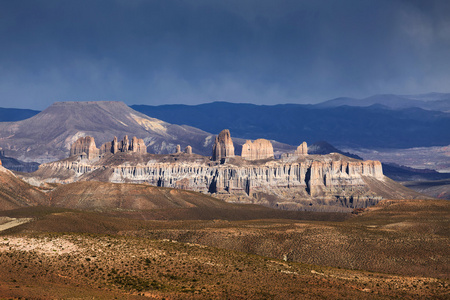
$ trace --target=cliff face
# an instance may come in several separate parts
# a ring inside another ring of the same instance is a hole
[[[274,156],[272,143],[269,141],[265,139],[258,139],[253,142],[252,142],[248,139],[242,148],[242,152],[241,157],[248,160],[256,160],[269,158],[273,158]]]
[[[114,137],[113,141],[105,143],[98,149],[96,146],[94,138],[89,136],[79,138],[76,142],[71,145],[70,156],[75,156],[85,155],[88,160],[91,160],[105,154],[109,153],[128,152],[128,151],[143,154],[147,153],[147,149],[145,145],[144,140],[133,137],[131,142],[126,134],[122,141],[118,142],[117,137]]]
[[[308,155],[308,149],[307,144],[308,143],[304,142],[298,146],[295,152],[295,155],[299,156],[302,155]]]
[[[231,138],[230,131],[227,129],[223,129],[216,138],[213,147],[212,159],[215,161],[219,161],[224,158],[228,158],[236,156],[235,155],[234,150],[234,146]]]
[[[393,184],[383,175],[381,163],[377,161],[360,161],[337,154],[320,156],[312,155],[301,157],[291,157],[284,159],[253,162],[238,157],[232,158],[223,164],[209,160],[205,157],[193,154],[179,153],[165,156],[148,154],[141,156],[123,153],[107,156],[95,162],[71,159],[42,165],[35,174],[50,181],[69,182],[83,180],[95,180],[115,182],[123,182],[148,183],[156,186],[177,188],[207,193],[229,202],[252,203],[285,209],[325,210],[339,211],[368,206],[376,204],[384,197],[401,198],[409,195],[381,194],[371,188],[375,182],[381,190],[391,190],[388,185]],[[72,176],[67,176],[67,172],[71,172]]]
[[[71,145],[70,154],[70,156],[79,155],[85,153],[87,157],[87,159],[91,159],[96,158],[99,156],[99,150],[96,146],[94,138],[89,136],[85,136],[87,137],[82,137],[77,140],[76,142]]]

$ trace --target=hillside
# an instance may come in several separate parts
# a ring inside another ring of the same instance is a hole
[[[55,160],[67,157],[70,144],[80,137],[88,135],[93,136],[99,145],[111,140],[115,135],[121,139],[124,135],[134,136],[144,139],[150,151],[154,153],[167,153],[174,152],[177,143],[185,147],[190,144],[195,152],[210,152],[212,136],[206,132],[187,126],[173,125],[144,115],[133,110],[121,102],[105,102],[62,102],[56,103],[40,113],[28,119],[16,122],[0,123],[0,145],[7,155],[21,160],[42,162]]]
[[[140,184],[125,184],[109,183],[93,181],[85,181],[62,185],[50,192],[51,202],[52,206],[76,209],[101,210],[139,210],[189,208],[205,208],[209,207],[222,208],[227,207],[227,204],[209,196],[198,193],[182,190],[164,188]]]
[[[0,210],[7,210],[14,209],[22,207],[34,206],[39,205],[48,205],[49,203],[47,196],[35,187],[32,186],[18,178],[11,172],[0,165]]]

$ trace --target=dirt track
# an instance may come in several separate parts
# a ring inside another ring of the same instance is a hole
[[[1,217],[0,220],[0,232],[6,230],[20,225],[31,221],[33,219],[31,218],[5,218]]]

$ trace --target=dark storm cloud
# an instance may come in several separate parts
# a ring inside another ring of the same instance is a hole
[[[362,0],[346,1],[263,1],[70,1],[2,1],[0,3],[0,106],[44,108],[54,101],[73,100],[121,100],[130,104],[197,103],[219,100],[270,104],[290,102],[316,102],[339,96],[367,96],[378,93],[419,93],[435,91],[447,92],[450,79],[450,1],[366,1]]]

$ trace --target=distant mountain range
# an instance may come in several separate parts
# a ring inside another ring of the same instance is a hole
[[[391,109],[420,108],[426,110],[430,110],[450,112],[450,93],[428,93],[430,94],[412,95],[395,95],[391,94],[377,95],[362,99],[349,98],[347,97],[338,98],[320,103],[314,107],[325,108],[343,106],[347,106],[366,107],[374,105]]]
[[[306,105],[290,104],[269,106],[249,104],[240,104],[221,102],[207,103],[193,106],[183,105],[165,105],[159,106],[133,105],[132,108],[145,114],[175,124],[184,124],[212,132],[218,132],[224,128],[228,128],[234,136],[250,139],[259,138],[265,138],[296,146],[305,140],[309,144],[323,140],[340,147],[345,146],[351,148],[401,148],[443,146],[450,144],[450,113],[426,110],[419,108],[406,108],[394,110],[384,106],[376,105],[365,107],[348,106],[328,107],[323,107],[319,105]]]
[[[446,112],[450,103],[450,94],[431,93],[422,95],[378,95],[363,99],[340,98],[313,105],[286,104],[269,106],[265,105],[243,104],[216,102],[198,105],[162,105],[158,106],[138,105],[127,106],[118,102],[91,102],[89,107],[73,102],[56,103],[41,113],[32,110],[10,109],[0,109],[0,141],[0,147],[7,151],[7,156],[11,156],[29,161],[35,157],[40,157],[40,162],[60,158],[67,152],[70,143],[79,136],[94,135],[98,144],[108,141],[115,135],[120,137],[126,134],[146,139],[149,150],[154,153],[168,153],[174,151],[176,144],[191,145],[195,153],[208,155],[215,134],[228,127],[239,151],[239,145],[247,139],[264,138],[281,142],[273,145],[279,150],[293,150],[286,144],[295,146],[306,140],[310,144],[320,141],[326,141],[338,147],[357,148],[402,148],[440,146],[450,145],[450,112]],[[29,157],[14,154],[21,152]]]
[[[40,111],[33,110],[27,109],[6,108],[1,108],[0,106],[0,122],[11,122],[23,120],[31,117],[39,113]]]

